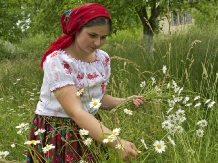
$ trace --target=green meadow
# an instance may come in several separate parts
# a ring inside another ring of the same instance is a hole
[[[106,51],[111,57],[112,75],[107,89],[107,93],[118,97],[127,97],[131,95],[143,95],[146,99],[146,103],[136,111],[129,101],[110,111],[99,110],[103,123],[112,130],[116,128],[121,128],[120,137],[135,143],[138,148],[142,152],[140,156],[131,162],[142,163],[212,163],[218,161],[218,108],[217,104],[218,82],[218,33],[217,29],[200,29],[192,27],[186,31],[181,31],[171,35],[163,35],[157,34],[154,38],[155,45],[152,54],[147,53],[140,31],[121,31],[114,35],[110,36],[102,49]],[[0,56],[0,125],[0,152],[8,151],[9,154],[4,158],[0,158],[0,162],[5,163],[24,163],[27,147],[24,143],[28,140],[29,130],[23,130],[20,134],[18,126],[22,123],[31,123],[39,96],[40,89],[42,82],[43,72],[39,65],[43,52],[47,49],[49,44],[55,38],[46,38],[42,33],[32,38],[21,40],[17,46],[8,44],[2,48]],[[109,160],[104,160],[105,155],[100,156],[103,162],[107,163],[122,163],[114,149],[108,149]],[[154,145],[155,141],[159,141],[162,140],[166,146],[162,153],[158,153]],[[132,110],[132,115],[126,114],[123,109]],[[92,145],[91,149],[95,149]]]

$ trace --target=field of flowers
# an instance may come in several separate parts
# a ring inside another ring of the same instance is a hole
[[[180,36],[174,40],[173,37],[167,39],[167,44],[165,38],[159,41],[155,48],[153,56],[147,55],[139,41],[125,42],[126,38],[117,42],[115,38],[110,39],[107,44],[102,48],[111,55],[112,69],[112,74],[110,82],[107,92],[113,96],[126,97],[135,94],[144,96],[146,100],[145,104],[136,110],[129,100],[110,111],[100,110],[99,114],[101,115],[103,123],[113,131],[113,135],[104,134],[104,139],[103,144],[116,140],[118,136],[128,140],[134,142],[141,152],[140,156],[131,162],[142,163],[178,163],[182,162],[193,163],[211,163],[218,159],[218,124],[217,87],[218,83],[217,58],[217,49],[216,34],[211,34],[210,39],[210,46],[205,35],[199,39],[197,34],[190,37]],[[5,60],[0,62],[0,122],[0,162],[10,163],[8,162],[24,163],[27,146],[40,144],[40,140],[28,140],[29,130],[39,96],[40,87],[43,74],[39,66],[41,54],[32,54],[33,56],[22,57],[12,60]],[[104,154],[100,155],[101,162],[110,163],[122,163],[114,149],[108,148],[109,161]],[[84,144],[95,153],[95,146],[88,134],[87,130],[81,129],[80,132],[84,139]],[[55,147],[51,144],[41,148],[47,157],[46,154]],[[40,129],[34,134],[43,135],[45,129]],[[118,143],[116,148],[120,150],[125,150],[125,147]],[[175,40],[179,41],[180,50],[175,46]],[[80,160],[81,163],[86,161]]]

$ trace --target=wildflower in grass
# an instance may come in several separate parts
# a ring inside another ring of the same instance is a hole
[[[115,149],[118,149],[123,151],[124,150],[124,146],[122,144],[118,143],[117,145],[116,143]]]
[[[212,108],[215,103],[215,101],[213,101],[208,104],[208,108]]]
[[[175,141],[168,135],[167,137],[170,143],[174,146],[175,146]]]
[[[145,85],[146,84],[145,81],[143,81],[140,83],[140,87],[143,88]]]
[[[85,89],[79,89],[76,94],[76,96],[81,96],[83,94],[84,90]]]
[[[173,98],[174,102],[178,102],[182,101],[183,97],[175,97],[174,95],[174,100]]]
[[[145,149],[149,149],[148,148],[144,140],[145,139],[141,139],[142,144],[144,145]]]
[[[201,103],[197,103],[194,107],[195,108],[201,106]]]
[[[46,147],[42,148],[43,149],[43,153],[47,153],[48,151],[55,148],[56,147],[52,144],[48,145],[47,143]]]
[[[162,72],[163,70],[163,74],[166,74],[167,69],[166,65],[163,65]]]
[[[4,158],[10,153],[7,151],[0,151],[0,159],[3,158]]]
[[[19,129],[21,129],[16,133],[19,134],[23,133],[23,131],[25,131],[29,129],[29,123],[20,123],[22,124],[18,124],[20,125],[15,127]]]
[[[162,124],[162,128],[166,130],[169,130],[170,129],[172,125],[170,121],[169,120],[165,120]]]
[[[197,100],[200,99],[200,96],[196,96],[194,99],[195,102]]]
[[[90,109],[91,108],[98,109],[101,105],[101,104],[99,99],[96,99],[92,98],[92,100],[89,104]]]
[[[165,141],[160,140],[159,142],[157,139],[153,145],[155,148],[156,152],[161,153],[165,151],[166,146],[164,142]]]
[[[172,115],[167,116],[167,119],[171,122],[173,122],[176,118],[175,114],[170,114]]]
[[[80,129],[79,132],[79,134],[82,136],[90,134],[89,133],[89,131],[84,129]]]
[[[117,137],[115,135],[109,135],[105,140],[104,138],[103,143],[114,142],[112,141],[117,140]]]
[[[198,125],[202,127],[206,127],[208,123],[206,120],[201,120],[197,122],[197,126]]]
[[[183,127],[178,125],[178,126],[175,127],[176,132],[181,133],[184,131]]]
[[[156,82],[156,81],[154,77],[151,77],[152,83],[153,86]]]
[[[11,144],[11,147],[14,148],[15,146],[15,144]]]
[[[167,89],[171,88],[170,87],[170,81],[167,85]]]
[[[193,149],[189,149],[186,151],[192,154],[196,153],[195,152]]]
[[[89,163],[83,160],[80,160],[79,163]]]
[[[126,107],[124,110],[124,114],[125,113],[129,115],[132,115],[132,111],[127,109]]]
[[[39,129],[33,133],[35,134],[33,135],[38,135],[43,133],[47,130],[43,129]]]
[[[112,133],[113,135],[118,136],[120,133],[121,129],[120,128],[117,128],[113,129]]]
[[[40,140],[29,140],[31,141],[27,141],[23,144],[33,145],[32,144],[36,145],[40,143]]]
[[[175,103],[175,101],[174,100],[170,100],[168,99],[167,101],[170,108],[173,107],[174,107]]]
[[[203,137],[204,133],[205,132],[201,129],[197,129],[199,130],[196,130],[196,135],[199,137]]]
[[[212,99],[207,99],[205,102],[205,104],[209,103],[211,100]]]
[[[192,105],[192,104],[193,103],[189,103],[184,106],[188,107]]]
[[[22,123],[20,124],[18,124],[20,125],[15,127],[17,128],[24,128],[28,126],[30,124],[28,123]]]
[[[87,138],[87,139],[83,141],[86,146],[90,146],[93,140],[91,139],[93,138]]]
[[[177,117],[184,117],[185,115],[185,111],[181,109],[180,109],[175,112],[177,113],[175,113]]]
[[[178,97],[180,95],[183,90],[183,86],[182,88],[180,88],[178,92]]]
[[[189,101],[190,98],[186,96],[183,101],[182,103],[185,104]]]

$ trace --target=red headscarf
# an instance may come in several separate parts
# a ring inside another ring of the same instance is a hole
[[[94,3],[90,3],[83,5],[73,9],[67,11],[63,14],[61,18],[62,30],[65,35],[64,36],[60,36],[56,41],[51,43],[50,47],[44,54],[42,60],[40,64],[40,67],[43,67],[43,63],[48,55],[54,51],[56,50],[63,49],[69,47],[72,43],[75,37],[75,35],[81,28],[84,25],[89,21],[97,17],[106,17],[110,19],[110,15],[109,15],[107,10],[103,5]]]

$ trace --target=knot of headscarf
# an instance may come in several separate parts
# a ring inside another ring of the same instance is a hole
[[[110,19],[110,16],[107,10],[103,5],[95,3],[89,3],[84,5],[83,5],[73,9],[71,9],[65,12],[64,13],[61,17],[62,30],[65,35],[59,37],[56,41],[51,43],[50,46],[50,47],[44,54],[40,64],[40,67],[43,67],[43,63],[48,55],[54,51],[56,50],[63,49],[69,47],[72,43],[75,37],[75,35],[81,28],[84,25],[91,20],[97,17],[106,17]]]

